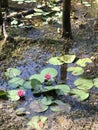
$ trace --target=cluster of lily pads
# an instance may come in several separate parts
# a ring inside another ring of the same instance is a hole
[[[20,75],[21,75],[21,71],[16,68],[8,68],[6,72],[5,73],[6,76],[8,81],[8,90],[6,91],[0,91],[0,96],[6,96],[12,101],[16,101],[26,96],[26,93],[29,88],[32,91],[33,95],[39,94],[44,95],[40,99],[32,101],[30,104],[30,108],[32,108],[34,112],[43,112],[49,109],[54,112],[63,111],[69,112],[71,108],[70,105],[58,99],[58,96],[61,95],[75,95],[75,96],[78,100],[82,101],[86,100],[89,96],[89,92],[92,87],[94,87],[98,88],[98,78],[88,79],[90,78],[83,77],[84,69],[84,68],[87,64],[88,63],[93,63],[91,59],[90,58],[86,58],[78,59],[75,63],[76,56],[74,55],[65,55],[63,56],[59,56],[50,58],[48,61],[50,64],[57,65],[69,64],[75,62],[74,64],[71,64],[71,67],[68,67],[67,70],[69,73],[71,72],[73,76],[77,76],[77,78],[74,82],[73,84],[75,88],[71,89],[69,88],[71,87],[66,84],[58,84],[56,80],[57,75],[58,77],[58,72],[55,68],[49,67],[45,68],[38,74],[34,74],[30,76],[28,80],[24,80]],[[29,121],[27,125],[38,129],[41,130],[44,124],[47,119],[47,117],[43,116],[33,116],[33,118]]]
[[[9,68],[5,74],[9,79],[8,82],[8,87],[12,89],[13,90],[7,90],[7,97],[12,101],[16,101],[20,99],[21,97],[25,97],[26,91],[29,89],[31,89],[33,94],[40,94],[47,95],[38,101],[33,103],[33,105],[31,104],[32,107],[35,107],[37,104],[41,106],[41,109],[37,108],[39,109],[34,108],[36,112],[40,112],[44,111],[48,109],[48,106],[51,106],[51,110],[54,111],[59,111],[61,106],[65,106],[65,105],[62,101],[54,99],[54,97],[47,93],[54,91],[57,95],[61,95],[65,93],[67,93],[66,94],[70,92],[70,90],[69,86],[60,84],[58,86],[55,82],[55,77],[56,77],[58,73],[56,69],[52,68],[46,68],[41,71],[40,74],[35,74],[31,75],[27,81],[19,77],[21,73],[21,71],[15,68]],[[53,107],[52,105],[53,103]],[[55,105],[55,109],[54,107]],[[35,103],[35,106],[34,105]]]
[[[8,85],[11,90],[7,90],[7,96],[10,100],[15,101],[19,100],[20,98],[25,96],[26,92],[26,90],[31,89],[33,94],[41,94],[45,95],[46,93],[47,97],[46,95],[42,100],[43,101],[45,99],[47,104],[49,99],[49,103],[48,105],[55,103],[58,104],[57,101],[55,101],[53,97],[50,96],[50,93],[48,96],[49,91],[51,93],[52,91],[56,93],[57,95],[61,95],[68,94],[76,95],[81,102],[89,97],[89,90],[93,87],[94,87],[98,88],[98,78],[89,79],[85,77],[82,76],[82,75],[84,72],[84,68],[87,64],[88,63],[92,63],[92,60],[89,58],[81,58],[83,59],[78,59],[74,65],[75,66],[68,67],[67,71],[70,72],[72,72],[72,75],[77,76],[79,77],[73,83],[76,88],[71,89],[69,88],[71,87],[66,84],[57,84],[55,81],[56,77],[58,74],[57,70],[54,68],[49,68],[49,67],[44,69],[38,74],[34,74],[30,76],[28,80],[24,80],[23,78],[20,78],[21,71],[15,68],[8,68],[6,73],[5,74],[8,78]],[[71,63],[75,60],[76,56],[74,55],[65,55],[63,56],[53,57],[49,59],[49,63],[55,65],[59,65]],[[45,106],[44,102],[43,103]]]
[[[75,96],[79,99],[77,100],[83,101],[89,97],[89,93],[90,89],[92,89],[94,87],[98,88],[98,80],[97,76],[96,78],[89,79],[91,78],[85,76],[85,78],[83,75],[84,71],[84,67],[85,67],[89,64],[93,64],[93,62],[90,58],[86,57],[87,58],[81,58],[76,61],[75,64],[70,67],[68,67],[67,71],[72,73],[73,76],[78,76],[78,78],[73,82],[75,83],[73,83],[76,88],[74,88],[70,90],[70,94],[75,95],[77,95]],[[54,65],[59,65],[71,63],[75,60],[76,56],[74,55],[63,55],[65,56],[53,57],[49,59],[49,63],[53,64]],[[89,69],[88,71],[90,71]]]

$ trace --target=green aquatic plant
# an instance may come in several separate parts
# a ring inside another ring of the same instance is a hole
[[[7,93],[9,99],[13,101],[14,100],[19,100],[21,96],[17,95],[17,91],[20,90],[22,90],[26,92],[29,89],[31,89],[33,94],[35,95],[37,94],[41,94],[45,97],[44,98],[42,101],[43,103],[43,100],[46,100],[48,104],[48,99],[44,96],[48,95],[47,96],[51,94],[51,93],[55,93],[54,94],[50,96],[54,96],[53,97],[56,95],[74,95],[76,96],[78,100],[82,101],[86,100],[89,96],[89,94],[90,90],[94,87],[98,88],[98,78],[89,79],[89,78],[83,76],[84,71],[84,67],[88,64],[86,63],[93,63],[90,58],[84,58],[76,60],[76,63],[75,60],[76,56],[74,55],[65,55],[63,56],[53,57],[49,59],[49,63],[56,65],[61,65],[65,63],[71,64],[71,65],[67,70],[68,73],[72,73],[73,76],[78,76],[76,80],[73,83],[73,85],[77,88],[73,89],[71,89],[69,88],[71,87],[66,84],[57,84],[56,79],[56,78],[58,75],[58,71],[54,68],[50,67],[44,68],[44,69],[39,72],[41,73],[31,75],[28,80],[24,80],[23,78],[20,78],[21,71],[15,68],[9,68],[5,73],[9,80],[8,81],[8,86],[13,90],[8,90]],[[49,108],[46,106],[49,106],[54,103],[55,99],[53,101],[49,99],[50,104],[47,105],[43,104],[42,106],[46,105],[45,106],[44,109],[41,110],[46,110]]]

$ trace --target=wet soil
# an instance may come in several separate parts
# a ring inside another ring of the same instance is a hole
[[[96,38],[95,40],[95,36],[92,36],[93,32],[93,19],[88,19],[88,24],[81,26],[84,28],[81,28],[79,21],[83,20],[84,24],[87,19],[83,19],[79,16],[83,16],[82,13],[84,13],[83,8],[78,7],[76,13],[80,18],[76,21],[74,20],[72,23],[74,41],[67,41],[63,39],[61,39],[61,34],[57,34],[57,27],[55,26],[52,27],[48,26],[40,28],[28,30],[27,28],[26,32],[24,29],[20,31],[20,29],[17,29],[17,32],[14,28],[14,33],[10,31],[11,35],[15,36],[15,47],[14,45],[6,59],[1,61],[0,62],[1,67],[0,68],[0,86],[4,85],[5,89],[6,89],[6,83],[4,79],[4,75],[3,75],[7,68],[12,67],[16,67],[21,70],[22,70],[22,74],[21,76],[26,79],[32,74],[38,72],[43,68],[51,65],[47,64],[47,60],[52,56],[56,56],[61,54],[65,54],[67,49],[69,49],[69,52],[74,53],[79,57],[83,57],[87,56],[98,55],[98,43]],[[98,128],[98,92],[92,91],[91,96],[87,101],[83,102],[79,102],[75,100],[69,98],[63,97],[59,97],[70,104],[72,108],[71,112],[66,115],[67,114],[63,112],[58,113],[54,113],[48,114],[48,119],[43,129],[46,130],[58,130],[56,129],[63,130],[97,130]],[[28,114],[26,115],[20,116],[16,115],[15,111],[17,107],[17,103],[16,103],[8,101],[9,100],[0,100],[0,130],[35,130],[32,128],[27,128],[26,123],[30,120]],[[68,78],[68,84],[71,84],[72,80]],[[9,43],[8,42],[8,46],[5,47],[5,51],[10,44]],[[23,102],[19,101],[18,103],[19,105]],[[81,15],[77,14],[79,10]],[[59,67],[55,68],[60,71]],[[70,50],[69,43],[72,48]],[[6,56],[6,52],[5,52],[5,56]],[[27,38],[24,37],[27,36]]]

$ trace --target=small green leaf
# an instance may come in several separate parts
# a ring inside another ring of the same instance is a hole
[[[17,88],[15,87],[22,86],[23,85],[25,81],[21,78],[17,77],[16,77],[12,78],[12,79],[8,81],[8,84],[13,88]]]
[[[79,75],[83,74],[84,71],[83,68],[79,67],[70,67],[66,70],[69,72],[72,71],[72,74],[75,75]]]
[[[61,65],[65,63],[61,61],[60,62],[59,57],[53,57],[51,58],[50,58],[48,62],[51,64],[56,65]]]
[[[68,94],[70,91],[70,87],[68,85],[64,85],[60,84],[62,85],[56,85],[55,88],[56,89],[58,90],[56,91],[59,95]]]
[[[98,88],[98,78],[95,78],[94,80],[93,78],[94,86]]]
[[[26,89],[31,89],[31,81],[25,81],[24,85],[23,83],[23,88]]]
[[[47,117],[45,116],[40,116],[40,118],[41,122],[45,124],[45,123],[47,119]]]
[[[40,126],[38,125],[39,117],[40,116],[36,116],[32,117],[32,118],[27,124],[27,126],[30,126],[35,129],[40,130],[41,130]]]
[[[71,92],[71,94],[73,94],[77,96],[78,100],[82,101],[86,100],[89,96],[89,93],[86,92],[82,90],[76,89],[72,89]]]
[[[71,63],[75,60],[76,56],[74,55],[65,55],[63,56],[62,56],[58,59],[61,61],[65,63]]]
[[[52,97],[50,96],[46,96],[48,97],[43,97],[45,98],[41,99],[41,103],[45,105],[49,105],[52,104],[53,100],[52,102]]]
[[[15,68],[8,68],[6,73],[5,71],[5,75],[10,78],[12,78],[20,75],[21,73],[21,71]]]
[[[34,74],[30,76],[29,79],[29,80],[33,79],[37,79],[38,80],[42,83],[44,82],[44,77],[39,74]]]
[[[31,126],[33,129],[40,130],[44,129],[40,127],[39,122],[41,121],[44,125],[47,119],[47,117],[45,116],[33,116],[31,120],[28,122],[27,126]]]
[[[58,73],[56,69],[52,68],[46,68],[42,70],[41,73],[41,74],[43,77],[47,74],[49,74],[53,77],[57,76]]]
[[[80,59],[75,63],[83,67],[84,67],[88,64],[86,63],[92,63],[92,60],[89,58],[82,58],[84,59]]]
[[[93,87],[93,83],[91,79],[79,78],[76,80],[75,79],[74,85],[78,87],[77,88],[81,89],[82,90],[88,90],[92,88]]]
[[[40,81],[36,79],[32,79],[31,81],[31,85],[32,89],[35,89],[33,90],[38,91],[42,89],[42,85]]]
[[[50,106],[51,111],[56,112],[64,112],[69,113],[71,109],[70,105],[66,103],[64,103],[60,101],[59,100],[58,105]]]
[[[12,101],[16,101],[20,99],[20,98],[17,93],[17,90],[11,90],[7,91],[8,95],[7,93],[8,98]]]

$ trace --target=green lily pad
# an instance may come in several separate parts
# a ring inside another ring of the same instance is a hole
[[[45,116],[33,116],[31,120],[28,122],[27,126],[33,127],[32,128],[32,129],[43,130],[43,127],[47,119],[47,117]]]
[[[65,55],[63,56],[62,56],[58,59],[61,61],[65,63],[71,63],[75,60],[76,56],[74,55]]]
[[[42,112],[43,112],[47,110],[48,108],[48,106],[43,104],[39,101],[34,101],[30,103],[30,109],[35,112],[39,112],[37,113]]]
[[[76,64],[81,66],[84,67],[88,64],[86,63],[92,63],[92,60],[89,58],[82,58],[84,59],[79,59],[76,63]]]
[[[44,77],[39,74],[34,74],[30,76],[29,79],[29,80],[33,79],[37,79],[38,80],[42,83],[44,82]]]
[[[32,89],[34,89],[36,91],[41,89],[42,87],[42,85],[40,81],[36,79],[32,79],[31,81],[31,85]]]
[[[95,78],[94,80],[93,78],[94,86],[98,88],[98,78]]]
[[[51,86],[46,86],[48,87],[40,88],[40,89],[36,91],[35,89],[33,92],[33,94],[35,94],[47,92],[55,90],[55,87]]]
[[[15,87],[22,86],[23,85],[25,81],[21,78],[17,77],[16,77],[12,78],[12,79],[8,81],[8,84],[13,88],[17,88]]]
[[[20,99],[20,98],[17,93],[17,90],[9,90],[8,92],[7,90],[7,95],[10,100],[12,101],[16,101]]]
[[[53,77],[57,76],[58,73],[56,69],[52,68],[46,68],[42,70],[41,73],[41,74],[43,77],[47,74],[49,74]]]
[[[45,98],[41,99],[41,103],[45,105],[49,105],[52,104],[53,101],[51,100],[54,99],[50,96],[46,96],[48,97],[43,97]]]
[[[91,79],[79,78],[76,80],[75,79],[74,85],[77,86],[78,89],[84,90],[88,90],[92,88],[93,87],[93,83]]]
[[[50,58],[48,62],[51,64],[56,65],[61,65],[65,63],[61,61],[60,62],[59,57],[53,57],[51,58]]]
[[[86,92],[82,90],[76,89],[72,89],[71,92],[71,94],[73,94],[77,96],[78,100],[82,101],[86,100],[89,96],[89,93]]]
[[[31,89],[31,81],[25,81],[24,85],[23,83],[23,88],[26,89]]]
[[[83,74],[84,71],[83,68],[79,67],[69,67],[67,70],[69,73],[71,70],[72,74],[73,75],[79,75]]]
[[[70,92],[70,87],[67,85],[61,85],[63,84],[59,85],[61,84],[55,86],[56,92],[58,95],[62,95],[67,94]]]
[[[15,68],[8,68],[6,73],[5,71],[5,75],[10,78],[12,78],[20,75],[21,73],[21,71]]]

